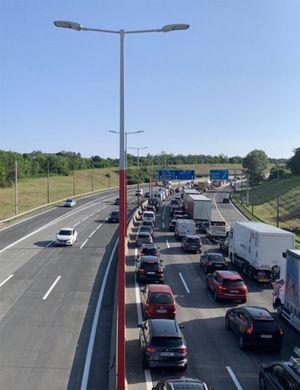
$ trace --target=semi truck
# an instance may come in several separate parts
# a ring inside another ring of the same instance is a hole
[[[259,282],[264,282],[269,283],[274,281],[276,273],[282,261],[282,252],[290,248],[294,248],[295,239],[295,235],[292,233],[261,222],[246,221],[248,222],[235,222],[231,228],[229,235],[229,257],[234,264],[241,269],[244,275]]]
[[[198,195],[200,194],[199,190],[195,189],[184,189],[183,192],[183,202],[184,210],[187,210],[188,200],[188,195]]]
[[[279,271],[278,279],[273,283],[273,308],[277,310],[278,315],[282,317],[290,323],[295,328],[300,332],[300,287],[299,289],[300,281],[300,250],[288,249],[281,254],[283,256]]]
[[[200,194],[196,195],[192,194],[187,194],[186,197],[186,205],[187,205],[186,209],[188,216],[194,220],[196,224],[208,222],[211,218],[211,199],[210,199],[205,196]]]
[[[179,240],[188,235],[195,235],[196,231],[196,226],[194,221],[190,219],[177,219],[176,222],[174,233],[176,239]]]

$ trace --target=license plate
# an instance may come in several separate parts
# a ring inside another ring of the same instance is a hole
[[[159,313],[165,313],[168,312],[164,309],[157,309],[156,312]]]
[[[263,334],[259,336],[262,338],[269,338],[267,339],[272,338],[272,335],[265,335]]]
[[[215,268],[221,268],[223,266],[220,264],[215,264]]]
[[[161,356],[167,357],[174,356],[174,352],[163,352],[162,351]]]
[[[230,293],[238,293],[240,291],[234,290],[230,290]]]
[[[154,272],[147,272],[148,275],[154,275],[156,273]]]

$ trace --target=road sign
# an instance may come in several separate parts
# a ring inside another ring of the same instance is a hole
[[[160,170],[158,173],[158,180],[194,180],[195,178],[195,171],[193,170]]]
[[[228,175],[228,170],[210,170],[210,180],[218,180],[222,181],[224,180],[228,180],[229,174]]]

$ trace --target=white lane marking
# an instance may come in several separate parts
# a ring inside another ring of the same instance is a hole
[[[107,218],[95,229],[97,230],[109,219]]]
[[[88,216],[84,217],[81,221],[82,222],[88,219],[90,217]]]
[[[75,227],[79,225],[80,223],[80,221],[77,222],[77,223],[72,226]]]
[[[1,287],[9,280],[15,275],[12,274],[8,276],[5,280],[0,283],[0,287]]]
[[[103,279],[96,308],[94,317],[91,331],[89,341],[86,358],[82,378],[80,390],[86,390],[87,388],[88,381],[91,363],[92,358],[92,354],[94,347],[96,332],[98,325],[102,303],[104,293],[106,286],[107,280],[111,265],[118,243],[118,239],[117,239],[114,246],[110,256],[106,270]]]
[[[162,226],[164,229],[165,227],[165,223],[163,221]]]
[[[166,241],[167,247],[170,248],[170,245],[167,239]]]
[[[88,240],[87,238],[82,244],[80,247],[81,250],[87,242]]]
[[[213,201],[216,209],[222,220],[226,222],[217,205],[216,200],[216,192],[213,197]]]
[[[54,240],[50,241],[46,246],[47,247],[51,246],[54,241]]]
[[[151,374],[149,369],[145,369],[147,370],[144,370],[145,381],[147,390],[152,390],[153,385],[152,380]]]
[[[190,294],[190,291],[181,273],[180,272],[178,273],[185,288],[188,294]]]
[[[90,239],[96,232],[96,230],[94,230],[89,236]]]
[[[238,390],[243,390],[243,389],[235,375],[232,369],[230,368],[232,367],[226,366],[226,368],[237,389]]]
[[[45,300],[46,300],[49,295],[54,288],[56,284],[57,284],[61,277],[62,276],[58,276],[49,289],[42,299]]]

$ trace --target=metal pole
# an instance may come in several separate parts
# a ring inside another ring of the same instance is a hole
[[[126,368],[125,359],[125,241],[126,219],[126,215],[125,211],[126,207],[125,203],[126,181],[126,176],[124,134],[124,73],[124,30],[120,30],[120,154],[119,152],[120,159],[119,192],[119,197],[120,203],[119,210],[120,214],[119,227],[119,241],[118,264],[118,310],[117,339],[117,390],[125,390],[125,366]]]
[[[50,173],[49,160],[47,163],[47,202],[49,205],[50,201]]]
[[[18,165],[16,160],[15,163],[15,215],[18,215],[19,208],[18,199]]]
[[[251,191],[251,213],[253,216],[254,210],[253,195],[253,189],[254,191],[253,184],[253,170],[251,173],[251,188],[252,186]]]
[[[250,176],[248,173],[247,182],[247,196],[246,201],[248,207],[249,204],[249,180]]]
[[[278,168],[277,175],[277,182],[278,184],[277,193],[276,212],[276,226],[279,227],[279,215],[280,199],[280,195],[279,188],[280,190],[279,183],[279,170]]]
[[[75,188],[75,165],[73,160],[73,195],[74,197],[76,193]]]
[[[137,203],[137,207],[141,206],[140,205],[140,174],[139,157],[139,148],[137,148],[137,178],[138,184],[137,188],[138,190]]]
[[[94,183],[93,170],[93,166],[91,169],[91,189],[93,193],[94,191]]]

